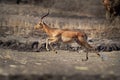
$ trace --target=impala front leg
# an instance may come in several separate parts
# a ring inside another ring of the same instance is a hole
[[[46,50],[49,51],[51,50],[48,48],[49,42],[49,38],[47,38],[46,41]]]
[[[53,48],[51,44],[58,41],[58,38],[56,37],[50,37],[52,38],[48,38],[46,41],[46,50],[49,51],[50,51],[48,48],[48,44],[52,50],[56,53],[58,52]]]
[[[53,48],[51,44],[57,42],[58,40],[58,38],[56,37],[52,37],[48,39],[48,43],[51,49],[56,53],[58,52]],[[48,46],[47,45],[47,47],[48,47]]]

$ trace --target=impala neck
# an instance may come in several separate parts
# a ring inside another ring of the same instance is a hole
[[[50,26],[49,28],[47,24],[43,23],[43,29],[49,36],[51,29]]]

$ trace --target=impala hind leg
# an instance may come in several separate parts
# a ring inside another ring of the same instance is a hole
[[[86,53],[86,58],[84,59],[81,60],[83,61],[87,61],[88,59],[88,50]]]
[[[86,58],[81,60],[83,61],[87,61],[88,59],[88,51],[92,50],[93,51],[100,57],[103,59],[99,53],[89,44],[88,43],[84,38],[80,37],[77,37],[79,38],[75,41],[80,45],[83,46],[86,50]]]
[[[81,45],[81,46],[83,50],[83,46],[84,47],[86,51],[85,50],[86,54],[86,58],[81,60],[83,61],[87,61],[88,59],[88,49],[86,48],[84,43],[78,39],[75,39],[76,43],[80,45]]]
[[[96,48],[93,48],[90,44],[89,45],[87,41],[83,40],[80,41],[83,47],[85,47],[85,48],[87,52],[86,53],[86,60],[84,61],[88,60],[88,51],[92,51],[96,53],[103,61],[104,59],[103,60],[104,56],[100,55],[95,49]]]

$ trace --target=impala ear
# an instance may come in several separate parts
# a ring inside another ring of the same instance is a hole
[[[43,23],[42,19],[41,21],[40,19],[39,24]]]
[[[40,19],[39,24],[44,22],[42,21],[44,20],[41,20]]]
[[[43,27],[43,23],[45,22],[40,22],[39,24],[41,28]]]
[[[41,21],[42,25],[44,22],[45,21]]]

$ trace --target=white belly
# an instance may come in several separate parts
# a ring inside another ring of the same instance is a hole
[[[72,38],[68,37],[63,37],[62,35],[62,41],[65,42],[71,42],[72,40]]]

